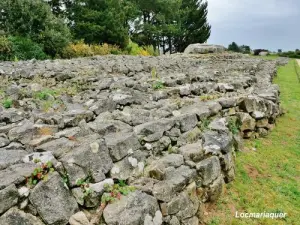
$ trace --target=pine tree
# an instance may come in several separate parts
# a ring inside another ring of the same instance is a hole
[[[76,39],[84,39],[88,43],[105,43],[116,44],[122,47],[126,46],[128,42],[129,25],[128,21],[132,15],[130,11],[132,6],[130,2],[126,1],[112,0],[75,0],[72,4],[68,5],[69,12],[72,30]]]

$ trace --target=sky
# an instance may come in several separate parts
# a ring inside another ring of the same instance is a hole
[[[208,20],[212,28],[210,37],[207,43],[214,44],[221,44],[226,47],[234,41],[239,45],[248,45],[253,49],[262,48],[274,51],[281,49],[285,51],[290,50],[300,49],[300,0],[208,0]]]

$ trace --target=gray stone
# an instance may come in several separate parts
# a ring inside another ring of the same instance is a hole
[[[29,164],[21,163],[23,164],[19,164],[13,165],[5,169],[0,171],[0,189],[2,189],[10,185],[11,184],[19,184],[25,181],[25,178],[31,174],[35,168],[36,166],[36,164]]]
[[[200,44],[199,43],[195,44],[190,44],[184,51],[185,54],[199,54],[216,53],[221,53],[225,51],[225,47],[224,47],[220,45],[201,44]]]
[[[194,216],[194,217],[186,219],[182,221],[182,225],[199,225],[199,219],[198,218]]]
[[[195,103],[197,104],[193,104],[189,106],[187,106],[185,107],[180,110],[181,114],[191,113],[189,114],[195,113],[197,116],[199,121],[200,120],[204,118],[206,118],[212,113],[207,105],[208,104],[200,103]]]
[[[249,114],[245,113],[239,113],[237,114],[241,124],[241,128],[240,126],[241,131],[250,131],[254,130],[255,126],[256,126],[256,122],[255,119],[252,118]]]
[[[218,200],[222,193],[224,185],[224,181],[222,176],[220,176],[210,185],[208,193],[209,199],[209,201],[214,202],[217,200]]]
[[[234,91],[234,89],[235,89],[233,85],[225,83],[219,83],[218,86],[220,92],[225,92],[223,93],[228,92]]]
[[[182,165],[184,162],[183,156],[179,154],[167,154],[166,156],[162,157],[159,161],[159,163],[161,163],[166,167],[170,167],[170,166],[174,167],[178,167]]]
[[[131,177],[136,176],[140,176],[144,171],[144,162],[145,156],[143,155],[136,157],[135,153],[134,155],[127,157],[126,157],[120,161],[116,162],[113,167],[110,171],[110,173],[111,177],[117,179],[122,180],[126,180]]]
[[[61,162],[62,162],[69,176],[70,184],[75,185],[77,179],[81,179],[86,177],[91,174],[95,182],[99,182],[105,179],[105,174],[109,172],[109,170],[114,166],[108,152],[108,150],[104,140],[100,139],[100,135],[90,135],[78,140],[80,145],[75,147],[61,158]]]
[[[19,141],[23,144],[28,144],[33,138],[35,129],[33,123],[27,120],[23,120],[25,121],[20,122],[17,126],[13,128],[9,131],[8,136],[11,141]]]
[[[185,114],[175,118],[175,120],[179,122],[180,126],[180,129],[182,133],[192,130],[197,124],[198,121],[197,116],[196,114]]]
[[[9,145],[10,141],[5,137],[0,137],[0,148],[4,147],[8,145]]]
[[[81,120],[86,120],[84,121],[88,122],[92,120],[94,116],[93,112],[89,111],[90,110],[78,109],[75,109],[68,111],[64,113],[63,112],[63,116],[64,126],[69,127],[73,127],[78,126],[78,125]]]
[[[268,127],[268,119],[261,119],[256,121],[256,126],[259,128],[264,128]]]
[[[105,188],[104,190],[106,184],[107,185],[112,186],[114,183],[113,179],[105,179],[105,180],[98,183],[94,183],[89,185],[89,188],[95,192],[101,195],[102,193],[103,195]]]
[[[264,128],[258,128],[257,133],[258,131],[258,134],[262,137],[266,137],[268,134],[268,130]]]
[[[105,136],[105,140],[111,157],[114,162],[121,160],[123,158],[129,154],[129,152],[133,152],[141,147],[137,137],[134,133],[116,133],[118,134],[113,134]]]
[[[250,113],[256,111],[257,109],[257,105],[258,101],[257,98],[256,98],[252,96],[246,98],[240,103],[239,107],[246,112]]]
[[[29,197],[30,202],[35,206],[39,214],[42,218],[47,224],[51,224],[64,225],[68,223],[69,219],[78,209],[77,203],[75,199],[70,192],[65,186],[61,178],[57,172],[54,172],[47,181],[39,182],[34,188],[31,193]]]
[[[143,137],[147,137],[147,139],[145,139],[149,142],[157,141],[158,140],[162,137],[164,132],[169,130],[173,127],[174,123],[174,120],[166,119],[162,120],[161,120],[150,122],[143,124],[139,125],[134,128],[134,132],[138,135]]]
[[[188,144],[197,142],[201,139],[202,135],[202,131],[197,127],[194,128],[194,129],[187,132],[186,132],[179,137],[178,140],[177,144],[178,146],[182,146],[188,143]]]
[[[78,212],[70,217],[69,221],[70,225],[90,225],[89,221],[85,214],[81,211],[79,212]]]
[[[170,225],[180,225],[180,222],[176,216],[172,216],[172,219],[170,221]]]
[[[215,119],[209,124],[208,128],[212,129],[210,130],[223,131],[228,131],[226,120],[226,118],[217,118],[219,119]]]
[[[261,119],[265,117],[265,116],[264,112],[257,111],[253,111],[255,112],[252,112],[251,116],[257,120],[257,119]]]
[[[182,154],[184,156],[185,160],[190,160],[194,162],[199,162],[204,156],[204,151],[202,146],[202,142],[200,141],[192,144],[188,144],[183,146],[179,149],[180,154]]]
[[[159,210],[159,206],[155,198],[147,194],[140,191],[136,191],[131,193],[127,196],[122,196],[120,200],[106,206],[103,213],[104,220],[107,225],[137,225],[144,224],[144,222],[146,215],[148,215],[155,218],[155,213]]]
[[[224,110],[224,108],[228,108],[235,107],[237,102],[237,99],[235,98],[221,98],[219,99],[218,100],[218,101],[222,107]]]
[[[215,180],[220,176],[221,170],[220,163],[218,157],[214,156],[211,157],[206,159],[198,163],[196,167],[198,172],[198,173],[202,179],[202,185],[206,186],[213,182]]]
[[[25,212],[20,210],[15,207],[9,210],[4,214],[0,217],[1,225],[45,225],[41,220],[34,216],[29,213],[25,213]]]
[[[0,208],[0,214],[1,214],[13,206],[17,204],[18,200],[18,191],[14,184],[11,185],[7,187],[2,190],[0,190],[0,203],[1,201]]]
[[[30,154],[29,154],[24,157],[23,158],[23,162],[26,163],[35,163],[36,160],[38,160],[38,162],[45,163],[50,162],[55,163],[56,161],[55,157],[53,156],[51,152],[35,152]]]
[[[203,134],[203,146],[206,151],[214,154],[219,152],[221,151],[225,153],[231,151],[233,144],[232,134],[231,133],[223,132],[219,133],[215,131],[208,131]]]
[[[57,139],[43,144],[36,147],[36,150],[40,151],[51,152],[54,156],[59,158],[60,157],[64,154],[70,151],[77,145],[76,140],[73,140],[73,141],[63,137],[58,139]]]
[[[27,154],[27,152],[23,150],[1,150],[0,148],[0,170],[2,170],[8,167],[9,166],[22,162],[22,158]]]
[[[1,112],[0,110],[0,122],[13,123],[19,122],[25,118],[24,112],[18,110],[14,108],[10,108],[3,111]]]

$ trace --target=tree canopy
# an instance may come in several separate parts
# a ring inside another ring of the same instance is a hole
[[[52,57],[60,56],[63,50],[67,45],[82,40],[84,44],[92,45],[105,43],[118,46],[125,50],[131,40],[141,46],[153,46],[154,51],[162,50],[163,53],[170,52],[170,53],[181,52],[191,43],[202,43],[206,42],[210,35],[210,26],[207,21],[207,10],[208,4],[206,0],[152,0],[150,1],[140,0],[28,0],[0,0],[0,35],[7,37],[17,37],[9,40],[22,40],[23,45],[31,42],[38,44],[46,54]],[[26,39],[18,39],[18,37],[24,38]]]

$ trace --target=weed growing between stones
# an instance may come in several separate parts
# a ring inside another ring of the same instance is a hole
[[[163,89],[164,87],[164,83],[163,85],[162,81],[159,80],[157,81],[153,84],[153,89],[156,90]]]
[[[234,134],[238,134],[240,131],[240,126],[241,126],[240,122],[235,119],[231,117],[228,122],[228,129]]]
[[[54,172],[54,168],[51,161],[50,163],[50,161],[46,163],[42,163],[39,167],[35,168],[31,175],[30,176],[26,178],[26,185],[30,188],[32,188],[41,181],[44,180],[45,182],[48,178],[48,174]],[[34,160],[35,163],[39,163],[40,161],[37,159]]]
[[[2,104],[3,104],[3,107],[7,109],[12,107],[13,103],[12,99],[7,98],[7,99],[4,100]]]
[[[106,185],[104,186],[105,190],[105,192],[102,196],[101,198],[101,202],[102,204],[106,204],[111,203],[118,199],[119,201],[122,195],[126,196],[127,195],[135,190],[135,187],[131,186],[128,186],[125,181],[121,180],[119,180],[118,183],[117,183],[113,185]]]
[[[91,190],[89,185],[91,181],[91,180],[92,179],[90,175],[88,178],[84,179],[78,179],[76,182],[77,185],[80,186],[83,192],[83,197],[84,199],[88,197],[88,196],[92,194],[93,191]]]
[[[206,101],[213,100],[220,98],[220,95],[219,94],[215,94],[213,95],[203,95],[199,97],[201,101],[205,101],[204,102]]]
[[[209,124],[211,123],[211,119],[207,118],[203,118],[205,119],[202,119],[201,123],[199,128],[200,128],[201,131],[203,131],[207,129],[208,129]]]
[[[53,97],[57,94],[56,91],[48,89],[41,91],[35,93],[34,96],[34,97],[39,99],[40,100],[47,100],[52,97]]]

